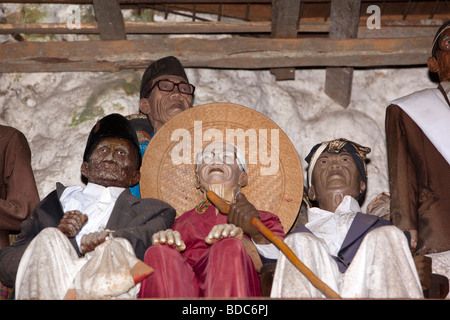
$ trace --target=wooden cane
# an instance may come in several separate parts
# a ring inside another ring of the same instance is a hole
[[[281,238],[268,229],[258,218],[254,217],[251,220],[252,225],[256,227],[258,231],[277,247],[298,270],[310,281],[312,285],[322,292],[327,298],[335,298],[342,299],[337,293],[321,280],[307,267],[300,260],[289,247],[284,242]],[[207,191],[207,197],[215,206],[220,212],[226,215],[229,213],[230,205],[223,200],[212,191]]]

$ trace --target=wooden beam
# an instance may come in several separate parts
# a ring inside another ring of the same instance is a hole
[[[191,3],[199,4],[226,3],[237,4],[241,3],[245,4],[250,3],[270,3],[272,0],[119,0],[119,4],[193,4]],[[94,0],[0,0],[0,3],[40,3],[63,4],[92,4]],[[324,0],[322,1],[328,1]]]
[[[233,22],[197,21],[195,22],[166,22],[162,23],[156,22],[125,22],[124,25],[126,34],[217,34],[240,33],[270,33],[271,27],[271,22],[258,21],[246,22]],[[69,29],[65,23],[28,23],[26,24],[0,24],[0,34],[11,34],[15,33],[32,34],[99,34],[98,23],[81,23],[79,28]],[[330,28],[325,25],[322,26],[312,22],[303,28],[309,32],[315,32],[312,30],[323,30]]]
[[[361,4],[361,0],[332,0],[330,13],[331,25],[329,37],[338,39],[347,38],[356,38],[357,36],[359,19]],[[326,69],[325,89],[325,93],[342,106],[346,108],[349,104],[351,99],[351,94],[353,74],[353,69],[348,67],[344,68],[336,68],[332,67]]]
[[[166,22],[162,23],[158,22],[124,22],[126,34],[221,34],[240,33],[244,34],[259,33],[271,33],[271,22],[267,21],[247,21],[243,22],[211,21],[206,22],[202,21],[194,22]],[[18,33],[25,34],[98,34],[99,32],[97,23],[81,23],[79,28],[69,29],[66,23],[30,23],[8,24],[0,24],[0,34],[14,34]],[[384,26],[380,29],[375,29],[371,30],[366,25],[358,27],[358,38],[408,38],[434,36],[439,28],[439,26],[430,25],[428,26]],[[330,30],[330,22],[302,22],[299,26],[298,33],[328,33]]]
[[[299,24],[300,6],[301,0],[272,0],[272,29],[271,34],[273,38],[297,38],[298,28]],[[295,68],[284,68],[282,69],[272,69],[271,73],[275,75],[276,80],[295,80]]]
[[[100,40],[125,40],[126,36],[124,22],[122,13],[120,7],[119,0],[93,0],[93,4],[95,15],[98,25],[98,30],[100,34]]]
[[[92,41],[71,41],[6,43],[0,45],[0,73],[31,72],[96,71],[118,71],[122,69],[136,69],[145,68],[153,61],[168,55],[178,56],[185,67],[193,67],[226,69],[255,69],[321,67],[335,66],[340,67],[363,67],[425,65],[429,55],[429,50],[433,37],[401,39],[330,39],[326,38],[280,39],[246,38],[237,37],[214,40],[182,37],[184,38],[156,38],[142,40]]]
[[[381,29],[368,29],[365,25],[359,27],[358,30],[357,38],[404,38],[425,37],[427,36],[434,37],[434,36],[439,28],[439,26],[432,26],[434,25],[426,26],[407,26],[403,27],[399,26],[386,26],[382,25]]]

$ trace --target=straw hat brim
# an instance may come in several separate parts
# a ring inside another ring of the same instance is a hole
[[[150,142],[144,155],[141,170],[141,180],[140,185],[142,197],[159,199],[172,205],[176,210],[178,216],[187,211],[192,209],[206,197],[198,187],[194,171],[196,153],[213,141],[222,133],[223,140],[240,147],[242,142],[235,138],[233,142],[226,138],[228,133],[249,134],[245,140],[245,157],[247,161],[248,184],[241,191],[257,209],[271,212],[277,215],[280,219],[285,232],[289,231],[296,219],[301,205],[303,193],[303,177],[300,159],[291,141],[275,122],[264,115],[252,109],[232,103],[212,103],[191,108],[179,114],[163,125],[153,137]],[[190,151],[187,147],[184,153],[180,151],[186,142],[190,143]],[[248,136],[257,137],[257,148],[249,137]],[[208,133],[215,133],[215,137],[208,141]],[[184,163],[180,163],[180,155],[185,156]]]

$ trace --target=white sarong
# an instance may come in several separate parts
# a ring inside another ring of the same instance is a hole
[[[140,285],[135,285],[130,271],[139,260],[135,256],[133,248],[127,239],[119,238],[110,239],[98,246],[94,251],[90,252],[83,257],[79,258],[74,248],[67,237],[56,228],[46,228],[39,233],[28,246],[20,262],[17,274],[15,291],[16,299],[35,299],[48,300],[63,299],[69,289],[75,289],[76,297],[80,299],[127,298],[135,298],[139,291]]]
[[[324,241],[309,233],[294,233],[285,238],[286,243],[303,263],[320,279],[343,298],[423,298],[423,293],[417,271],[404,234],[394,226],[383,226],[373,230],[366,235],[350,265],[345,273],[340,273],[337,264],[332,258]],[[305,277],[282,253],[278,260],[274,276],[271,294],[272,298],[321,298],[326,297],[308,281]]]

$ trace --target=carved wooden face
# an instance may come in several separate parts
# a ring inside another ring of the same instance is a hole
[[[437,43],[438,47],[436,51],[436,57],[431,57],[428,62],[428,66],[431,72],[437,72],[441,82],[450,81],[450,29],[446,29],[440,36]]]
[[[138,156],[131,142],[127,140],[116,138],[105,138],[98,143],[92,152],[87,162],[83,162],[81,169],[81,173],[88,179],[88,182],[95,183],[107,187],[120,187],[127,188],[134,185],[139,181],[140,173],[137,169]]]
[[[175,86],[171,92],[163,91],[158,88],[158,86],[155,86],[147,99],[144,98],[140,100],[140,110],[148,116],[149,120],[153,127],[155,132],[165,123],[176,115],[192,106],[193,102],[193,96],[188,94],[184,94],[180,92],[178,87]],[[175,83],[186,82],[186,80],[179,76],[169,75],[164,75],[154,79],[152,86],[159,80],[169,80]]]
[[[339,153],[335,153],[323,152],[319,157],[313,170],[312,177],[312,186],[309,192],[310,199],[318,202],[320,208],[334,212],[335,208],[340,204],[344,196],[349,195],[356,199],[365,189],[365,184],[362,180],[356,164],[351,155],[346,150]]]
[[[202,155],[201,161],[197,168],[197,171],[200,183],[208,189],[208,186],[215,184],[216,185],[220,184],[229,189],[236,189],[241,186],[245,186],[247,182],[247,174],[243,171],[241,169],[237,162],[237,156],[234,148],[227,148],[224,143],[223,148],[209,150],[206,147]]]

